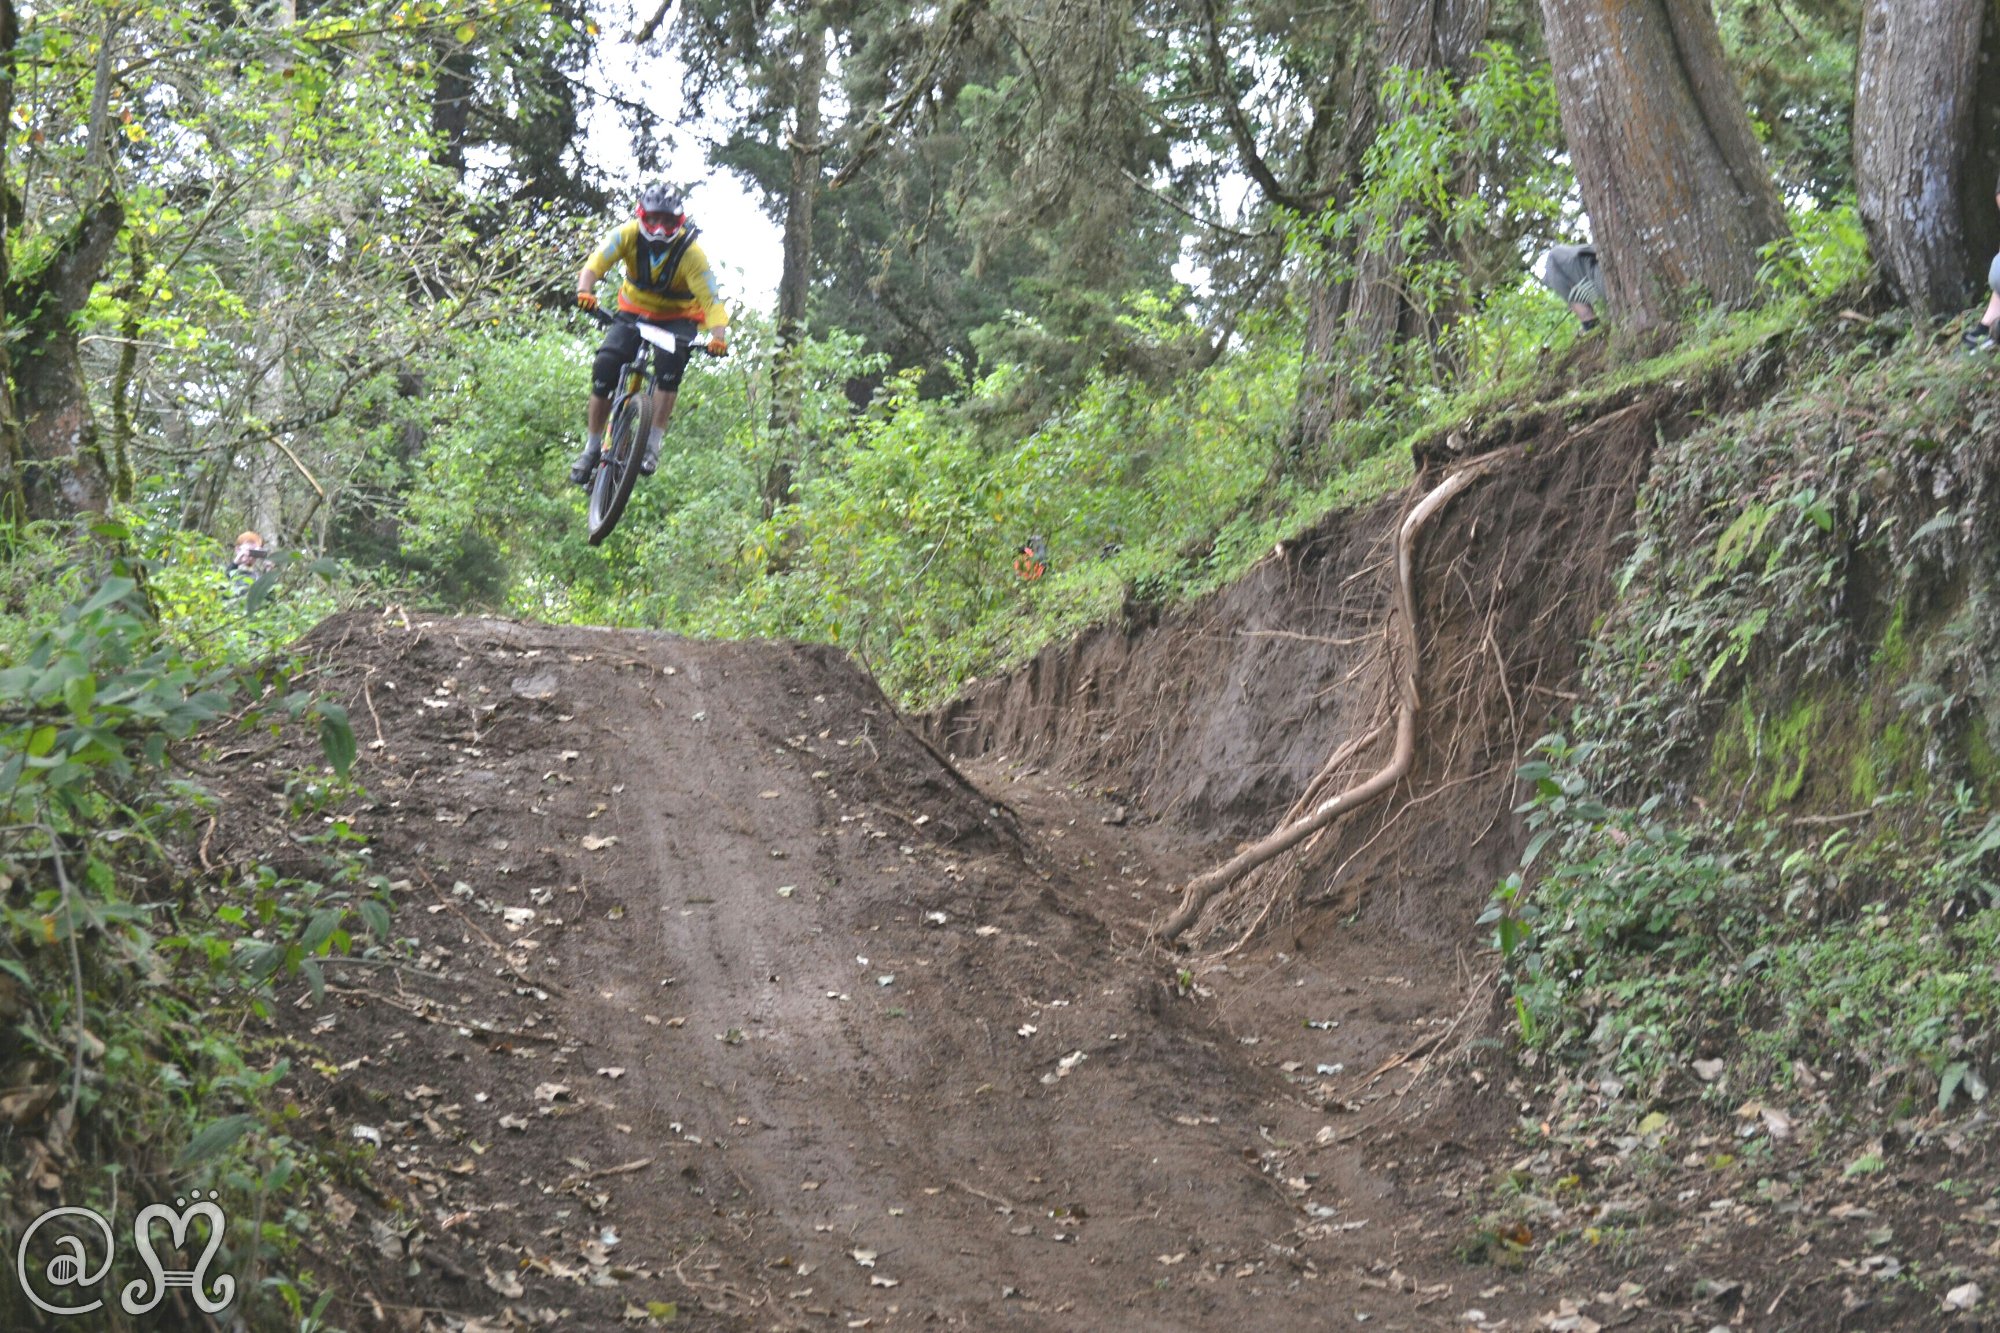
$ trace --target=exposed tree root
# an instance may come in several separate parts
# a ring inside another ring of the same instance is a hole
[[[1395,559],[1395,617],[1385,631],[1385,650],[1391,661],[1399,696],[1395,714],[1395,741],[1387,763],[1363,781],[1321,801],[1302,816],[1288,818],[1278,829],[1224,863],[1188,882],[1178,909],[1154,929],[1155,938],[1172,943],[1193,923],[1213,897],[1249,872],[1307,840],[1342,816],[1385,796],[1410,772],[1415,755],[1418,715],[1422,706],[1418,687],[1419,643],[1415,616],[1414,547],[1426,524],[1458,494],[1515,453],[1511,450],[1484,456],[1445,478],[1412,509],[1400,526]],[[1320,773],[1324,779],[1377,734],[1380,727],[1339,749]]]

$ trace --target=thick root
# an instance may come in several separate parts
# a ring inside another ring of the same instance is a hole
[[[1449,476],[1424,496],[1405,518],[1399,532],[1396,557],[1396,616],[1385,643],[1395,670],[1399,694],[1394,747],[1387,763],[1364,781],[1318,803],[1308,814],[1284,825],[1223,864],[1189,881],[1178,908],[1153,930],[1154,937],[1171,944],[1197,919],[1210,900],[1249,872],[1298,845],[1340,817],[1380,799],[1408,774],[1413,765],[1421,700],[1418,687],[1418,639],[1415,619],[1414,546],[1424,527],[1449,501],[1510,455],[1503,453],[1485,456]]]

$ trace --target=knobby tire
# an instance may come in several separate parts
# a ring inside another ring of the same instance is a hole
[[[600,465],[591,487],[589,503],[589,545],[596,546],[615,528],[629,500],[637,480],[646,432],[649,425],[650,405],[637,400],[637,396],[627,392],[614,406],[604,460]]]

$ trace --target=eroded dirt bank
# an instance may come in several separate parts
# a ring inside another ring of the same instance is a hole
[[[1392,1092],[1457,1004],[1455,979],[1418,977],[1369,947],[1313,962],[1281,956],[1180,980],[1171,961],[1138,947],[1139,928],[1192,854],[1165,834],[1106,825],[1112,806],[1041,776],[989,766],[975,791],[899,721],[869,681],[830,651],[789,645],[696,643],[656,635],[353,615],[326,624],[307,644],[353,709],[369,801],[353,817],[395,890],[398,929],[414,941],[415,965],[339,964],[323,1003],[290,984],[285,1024],[324,1054],[296,1083],[309,1124],[382,1146],[349,1180],[326,1182],[319,1201],[356,1241],[354,1254],[323,1257],[342,1292],[343,1323],[368,1328],[623,1327],[672,1301],[685,1327],[1319,1328],[1367,1315],[1375,1328],[1446,1328],[1471,1304],[1498,1318],[1551,1306],[1533,1282],[1460,1265],[1458,1202],[1411,1198],[1361,1161],[1365,1117],[1404,1108]],[[279,813],[279,750],[233,755],[214,856],[306,859]]]
[[[1635,495],[1657,431],[1685,428],[1679,394],[1646,397],[1581,425],[1549,419],[1497,470],[1444,510],[1418,545],[1415,583],[1423,705],[1414,767],[1388,800],[1340,825],[1285,868],[1291,879],[1272,889],[1306,904],[1362,913],[1402,940],[1447,949],[1462,941],[1491,887],[1517,860],[1521,838],[1510,815],[1520,754],[1565,708],[1585,637],[1609,602]],[[1125,796],[1137,813],[1219,841],[1264,834],[1333,753],[1390,716],[1394,688],[1384,650],[1397,525],[1420,491],[1329,518],[1272,553],[1235,584],[1168,615],[1141,610],[1041,653],[1020,671],[978,686],[927,720],[927,734],[953,757],[1005,755],[1086,777]],[[1372,771],[1388,748],[1386,736],[1347,766],[1355,775]]]

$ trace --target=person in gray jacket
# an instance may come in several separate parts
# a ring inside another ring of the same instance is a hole
[[[1579,319],[1585,332],[1594,331],[1598,322],[1597,307],[1604,303],[1601,274],[1594,246],[1558,245],[1543,253],[1535,262],[1534,271],[1539,280],[1558,296],[1565,300]]]

